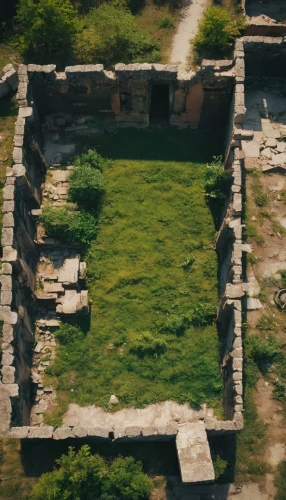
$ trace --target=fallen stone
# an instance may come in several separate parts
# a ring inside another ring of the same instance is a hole
[[[284,153],[286,148],[286,143],[284,142],[278,142],[277,147],[277,152],[280,153]]]
[[[272,153],[270,148],[267,148],[261,151],[261,155],[269,159],[273,158],[272,157]]]
[[[111,395],[109,402],[109,404],[114,405],[118,404],[119,402],[118,398],[114,395]]]
[[[242,149],[244,152],[246,157],[254,158],[258,158],[260,153],[260,147],[258,142],[251,140],[253,141],[247,141],[243,140],[241,141]]]
[[[276,139],[272,138],[268,138],[265,144],[266,147],[269,148],[274,148],[276,147],[278,143]]]
[[[195,483],[213,481],[215,476],[205,426],[203,422],[199,421],[200,422],[180,425],[176,439],[176,444],[182,480],[183,483]]]
[[[280,153],[278,154],[272,154],[272,159],[270,163],[272,164],[270,165],[277,166],[284,165],[286,161],[286,154],[284,153]]]

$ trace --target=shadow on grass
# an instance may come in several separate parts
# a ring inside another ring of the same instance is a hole
[[[21,459],[26,476],[31,477],[38,477],[43,473],[53,470],[55,460],[63,454],[67,454],[69,446],[73,446],[77,450],[81,448],[83,444],[88,444],[91,448],[92,453],[98,453],[109,460],[119,456],[132,456],[137,460],[142,461],[145,472],[151,475],[179,475],[179,468],[175,444],[175,440],[164,442],[144,442],[136,441],[127,443],[123,442],[109,441],[104,443],[97,442],[93,442],[91,438],[87,439],[78,439],[68,439],[63,441],[41,440],[32,442],[30,441],[22,441],[21,446]]]
[[[138,160],[170,161],[200,163],[210,162],[214,156],[219,156],[224,150],[225,131],[223,129],[199,130],[191,130],[187,129],[183,130],[168,127],[163,129],[151,128],[143,130],[132,128],[121,130],[113,134],[108,133],[97,138],[83,137],[77,138],[78,151],[82,152],[83,148],[87,149],[94,148],[103,156],[115,159]]]

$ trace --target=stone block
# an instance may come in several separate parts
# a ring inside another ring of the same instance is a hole
[[[27,107],[23,108],[20,108],[19,111],[19,117],[27,119],[29,122],[33,121],[34,117],[33,108],[31,107]]]
[[[242,371],[243,369],[243,359],[241,358],[233,358],[233,370],[236,371]]]
[[[91,427],[87,429],[88,431],[88,436],[99,438],[104,438],[108,439],[109,437],[109,430],[108,428],[98,427]]]
[[[11,305],[12,301],[12,291],[1,291],[1,295],[0,293],[1,299],[1,305]]]
[[[142,430],[142,435],[145,436],[153,436],[158,435],[158,432],[157,427],[153,426],[148,426],[150,427],[143,427]]]
[[[7,367],[12,365],[14,361],[14,356],[6,350],[2,352],[2,357],[1,361],[3,366]]]
[[[14,147],[13,152],[13,159],[15,164],[23,164],[24,159],[23,148],[19,147]]]
[[[28,434],[28,438],[33,439],[51,439],[53,436],[54,427],[50,426],[46,426],[42,427],[30,427],[29,433]]]
[[[14,220],[14,216],[12,212],[8,212],[3,215],[3,226],[4,228],[9,227],[14,227],[15,223]]]
[[[2,369],[2,380],[3,384],[14,384],[15,382],[15,367],[9,366],[3,366]]]
[[[11,291],[12,289],[12,279],[10,275],[2,275],[0,278],[1,291],[3,290],[7,291]]]
[[[233,349],[231,353],[231,356],[234,358],[242,358],[243,354],[243,350],[242,347],[238,347],[234,349]]]
[[[13,245],[14,235],[14,229],[11,227],[4,227],[2,228],[2,232],[1,241],[2,247],[7,246],[11,246]]]
[[[242,372],[237,372],[239,371],[233,373],[233,380],[237,382],[237,381],[241,382],[242,380]]]
[[[166,434],[169,435],[176,435],[178,431],[178,424],[175,422],[171,422],[167,424],[166,429]]]
[[[129,426],[125,428],[125,433],[127,437],[138,437],[140,436],[142,431],[142,427],[136,426]]]
[[[7,262],[16,262],[17,260],[17,250],[10,246],[5,246],[3,249],[3,254],[2,261]]]
[[[13,341],[14,336],[13,333],[13,329],[12,325],[4,323],[3,325],[2,332],[2,341],[5,342],[9,343]]]
[[[9,394],[10,397],[14,398],[19,396],[19,388],[18,384],[6,384],[5,387],[8,390]]]
[[[236,394],[241,395],[243,394],[243,387],[242,382],[238,381],[236,381],[234,387],[234,392],[235,390]]]
[[[54,440],[62,440],[74,437],[73,434],[73,433],[70,427],[62,427],[58,428],[54,431],[52,436]]]
[[[115,427],[114,430],[114,439],[117,439],[122,438],[126,436],[125,429],[124,427]]]
[[[3,199],[6,201],[14,200],[14,191],[15,189],[14,185],[6,185],[3,190]]]
[[[14,438],[20,439],[24,439],[28,437],[28,435],[30,428],[29,426],[23,426],[21,427],[11,427],[9,434],[9,437]]]
[[[88,434],[88,429],[86,427],[75,426],[72,430],[73,436],[77,438],[82,438],[87,436]]]

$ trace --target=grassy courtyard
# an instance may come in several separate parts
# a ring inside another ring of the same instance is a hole
[[[87,254],[88,286],[92,307],[90,325],[82,325],[85,336],[79,340],[60,346],[49,382],[57,385],[59,407],[56,413],[60,414],[71,400],[82,405],[95,404],[107,408],[111,393],[120,399],[116,408],[128,405],[142,406],[149,403],[171,399],[196,405],[204,402],[214,407],[221,415],[222,385],[219,362],[219,345],[215,322],[217,299],[217,260],[214,248],[215,234],[214,223],[203,192],[203,180],[206,163],[222,151],[221,139],[213,133],[211,138],[206,132],[168,131],[153,131],[125,130],[116,134],[101,137],[93,145],[101,155],[113,159],[113,165],[105,167],[106,192],[99,219],[97,239],[93,242]],[[55,414],[47,420],[55,422]]]

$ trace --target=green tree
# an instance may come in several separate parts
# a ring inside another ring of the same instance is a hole
[[[97,8],[91,9],[85,20],[85,25],[83,30],[77,38],[75,46],[76,53],[79,60],[86,63],[102,63],[109,66],[119,62],[127,63],[132,62],[145,62],[143,61],[155,62],[159,60],[160,56],[158,43],[143,31],[139,31],[135,18],[128,9],[111,4],[102,4]]]
[[[111,465],[107,465],[103,458],[98,455],[91,455],[89,445],[84,445],[77,453],[73,448],[69,448],[68,455],[64,455],[56,461],[58,467],[51,472],[42,475],[39,481],[34,488],[31,496],[31,500],[148,500],[152,487],[152,481],[142,472],[142,464],[136,461],[131,457],[115,459]]]
[[[240,32],[243,26],[242,22],[232,19],[230,14],[226,8],[216,6],[212,6],[207,9],[202,20],[200,22],[198,31],[194,39],[193,44],[198,51],[208,49],[213,53],[218,52],[221,54],[225,53],[229,48],[235,38],[240,36]]]
[[[70,55],[72,45],[77,29],[76,11],[69,0],[20,0],[17,9],[16,21],[19,23],[21,31],[19,38],[19,43],[22,53],[27,56],[35,62],[48,63],[62,62],[64,58]]]

